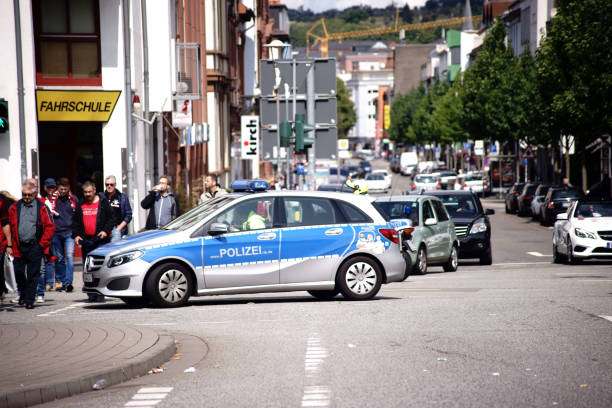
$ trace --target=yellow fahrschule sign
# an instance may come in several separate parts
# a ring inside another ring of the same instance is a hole
[[[38,121],[104,122],[108,121],[113,111],[121,91],[64,91],[36,90]]]

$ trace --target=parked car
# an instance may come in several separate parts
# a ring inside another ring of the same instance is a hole
[[[231,185],[234,192],[211,200],[192,209],[161,228],[130,236],[118,242],[104,245],[91,252],[84,262],[84,292],[121,298],[127,304],[142,304],[150,302],[159,307],[175,307],[186,303],[193,296],[306,290],[317,299],[329,299],[341,292],[346,298],[366,300],[376,295],[382,284],[405,279],[406,265],[401,249],[396,223],[389,223],[374,205],[372,197],[330,192],[265,191],[270,186],[263,180],[236,180]]]
[[[365,177],[365,181],[368,187],[368,192],[382,192],[386,193],[390,188],[391,184],[388,179],[385,178],[383,174],[376,173],[378,174],[369,174]]]
[[[346,184],[332,183],[328,183],[326,184],[322,184],[318,186],[317,191],[326,191],[339,192],[354,193],[353,189],[349,188]]]
[[[413,151],[408,152],[402,152],[400,156],[400,170],[403,175],[408,176],[412,174],[418,163],[418,157],[417,152]]]
[[[346,167],[346,171],[349,176],[351,176],[351,178],[356,179],[364,178],[366,174],[363,168],[357,165],[350,165]]]
[[[483,197],[485,192],[488,188],[488,182],[487,178],[482,175],[478,174],[468,174],[463,180],[462,190],[466,190],[471,191]]]
[[[399,173],[401,170],[401,166],[400,159],[401,155],[399,154],[393,154],[390,160],[390,168],[393,173]]]
[[[469,174],[463,173],[462,174],[458,174],[454,182],[453,190],[462,190],[463,188],[463,182],[468,175]]]
[[[392,175],[386,170],[382,169],[372,170],[371,174],[379,174],[383,175],[384,178],[388,180],[390,186],[392,182]]]
[[[415,177],[411,187],[412,192],[419,194],[424,191],[431,190],[439,190],[441,187],[437,177],[429,174],[417,174]]]
[[[605,258],[612,259],[612,200],[594,201],[581,199],[572,203],[566,212],[557,214],[553,234],[553,259],[555,263],[559,263],[565,258],[569,264],[576,263],[583,259],[592,258]]]
[[[441,189],[446,190],[452,190],[454,187],[454,183],[457,177],[457,173],[453,171],[442,171],[434,174],[438,175],[437,176],[439,180],[440,186],[441,184]]]
[[[530,208],[532,219],[540,219],[540,212],[541,206],[548,191],[551,186],[546,184],[540,184],[537,188],[534,194],[533,200],[531,201]]]
[[[507,193],[505,197],[505,209],[506,213],[516,213],[518,209],[518,204],[517,197],[521,192],[525,184],[526,183],[515,182],[512,186]]]
[[[553,225],[556,219],[557,214],[566,212],[572,202],[580,199],[584,199],[585,196],[581,189],[573,187],[562,187],[550,188],[541,207],[540,222],[543,225]]]
[[[445,271],[456,271],[458,267],[458,257],[459,243],[456,236],[455,227],[440,198],[423,195],[403,196],[393,196],[377,199],[374,204],[387,221],[398,220],[408,220],[410,224],[399,231],[400,235],[401,249],[412,266],[412,272],[416,274],[426,274],[429,265],[442,265]]]
[[[517,198],[517,205],[518,203],[517,211],[518,216],[525,216],[529,215],[531,202],[533,199],[537,188],[540,184],[526,183],[521,192]]]
[[[338,174],[338,168],[336,167],[331,167],[329,170],[328,181],[329,183],[333,183],[342,184],[346,181],[348,174],[347,170],[344,168],[340,168],[339,175]]]
[[[364,170],[365,174],[369,174],[372,170],[372,167],[369,161],[365,160],[361,160],[359,164],[362,169]]]
[[[426,191],[425,194],[437,197],[442,201],[454,224],[456,235],[460,243],[459,250],[459,258],[478,258],[481,265],[492,265],[491,232],[491,224],[488,216],[494,214],[494,209],[484,209],[480,200],[473,191]]]

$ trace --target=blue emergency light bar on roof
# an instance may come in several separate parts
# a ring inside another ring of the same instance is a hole
[[[264,180],[247,180],[242,179],[233,181],[230,186],[233,192],[253,192],[264,191],[269,190],[270,186],[268,182]]]

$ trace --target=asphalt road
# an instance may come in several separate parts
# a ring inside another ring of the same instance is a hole
[[[475,262],[461,261],[458,272],[444,273],[441,267],[431,267],[429,275],[409,277],[406,281],[383,286],[378,296],[372,301],[317,301],[304,292],[195,298],[185,307],[170,310],[129,308],[120,301],[66,308],[86,298],[82,294],[50,293],[46,304],[32,311],[21,310],[0,315],[2,322],[53,321],[109,322],[148,326],[178,335],[180,355],[165,365],[166,371],[113,387],[49,403],[44,407],[112,407],[135,406],[179,407],[411,407],[439,406],[450,407],[612,407],[612,262],[588,261],[576,266],[551,264],[551,229],[503,212],[503,203],[485,199],[483,206],[497,210],[492,217],[494,265],[482,267]],[[396,191],[406,190],[408,179],[395,175]],[[183,372],[192,366],[195,372]]]

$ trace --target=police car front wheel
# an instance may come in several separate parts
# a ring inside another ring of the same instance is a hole
[[[375,296],[379,291],[382,281],[382,274],[380,268],[375,262],[368,258],[358,256],[347,261],[340,269],[337,279],[337,284],[343,296],[349,299],[362,300],[369,299]]]
[[[158,307],[175,307],[186,303],[191,293],[192,287],[192,280],[190,275],[181,264],[169,263],[156,267],[151,273],[147,279],[146,284],[146,292],[149,299]]]

